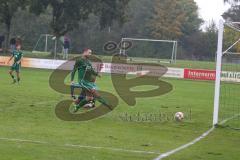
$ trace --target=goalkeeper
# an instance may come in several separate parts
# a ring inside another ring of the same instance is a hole
[[[110,110],[111,108],[111,107],[106,101],[106,100],[101,97],[97,91],[97,87],[95,83],[96,77],[99,76],[100,78],[100,75],[94,70],[90,61],[89,58],[90,57],[92,53],[91,49],[84,49],[84,51],[81,57],[76,62],[74,66],[74,68],[71,74],[71,81],[72,87],[82,88],[82,92],[79,100],[80,102],[75,105],[74,112],[76,112],[82,107],[95,99],[96,100],[108,107]],[[78,84],[74,84],[74,81],[75,73],[78,72]],[[72,95],[73,97],[73,93],[71,93]]]

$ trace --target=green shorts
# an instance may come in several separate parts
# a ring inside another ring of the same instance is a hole
[[[20,72],[21,64],[14,63],[11,67],[10,70],[13,71]]]
[[[83,89],[90,90],[97,90],[97,86],[94,82],[90,82],[83,80],[80,82],[80,84]]]

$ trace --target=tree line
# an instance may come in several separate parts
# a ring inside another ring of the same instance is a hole
[[[5,34],[5,42],[8,46],[9,38],[19,36],[23,39],[24,49],[28,50],[32,50],[38,39],[40,34],[52,34],[58,38],[64,35],[68,35],[71,40],[71,53],[79,53],[82,49],[87,47],[92,48],[98,54],[113,54],[103,50],[103,46],[109,41],[119,42],[124,37],[175,40],[179,42],[179,49],[178,58],[205,59],[214,59],[217,45],[217,28],[214,22],[210,23],[203,31],[200,28],[204,21],[198,16],[198,7],[194,0],[129,0],[10,0],[0,0],[0,35]],[[238,20],[239,9],[239,5],[231,0],[232,6],[223,16],[226,19]],[[143,53],[139,51],[134,54],[140,57],[153,57],[157,55],[148,52]],[[151,51],[153,50],[151,45],[145,45],[145,49]]]

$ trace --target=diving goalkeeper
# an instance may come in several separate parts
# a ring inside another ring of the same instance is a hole
[[[111,107],[104,98],[101,97],[97,91],[97,87],[95,83],[96,78],[97,76],[101,77],[100,76],[93,68],[90,60],[89,59],[92,53],[92,50],[90,49],[84,49],[84,51],[82,55],[75,63],[74,68],[71,74],[71,84],[77,87],[82,89],[82,91],[81,95],[83,95],[85,96],[81,98],[80,102],[75,105],[74,112],[76,112],[82,107],[95,99],[104,105],[111,109]],[[78,72],[78,83],[74,85],[74,81],[75,73]]]

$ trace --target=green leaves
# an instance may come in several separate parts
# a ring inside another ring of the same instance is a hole
[[[28,0],[0,0],[0,23],[1,23],[5,24],[7,33],[6,39],[5,46],[7,49],[11,27],[11,23],[13,18],[15,14],[18,10],[19,8],[24,9],[25,9],[26,5],[28,4]]]
[[[94,14],[100,17],[99,21],[101,28],[104,28],[112,25],[113,21],[117,21],[121,24],[123,24],[125,19],[124,14],[125,9],[129,1],[130,0],[32,0],[30,4],[30,11],[38,15],[45,11],[48,6],[50,6],[52,10],[52,18],[51,27],[55,35],[59,37],[74,29],[78,27],[79,21],[83,21],[87,20],[90,14]]]
[[[181,38],[184,34],[188,34],[193,33],[193,32],[198,30],[201,23],[201,19],[198,18],[197,7],[193,0],[184,0],[180,1],[176,0],[168,1],[170,0],[155,0],[154,9],[154,13],[155,13],[152,17],[149,23],[149,27],[153,36],[156,38],[161,39],[177,39]]]
[[[234,3],[240,2],[240,0],[224,0],[225,3],[236,4]]]
[[[240,5],[233,5],[230,9],[223,14],[223,18],[226,20],[234,21],[235,22],[239,22],[240,20]]]

